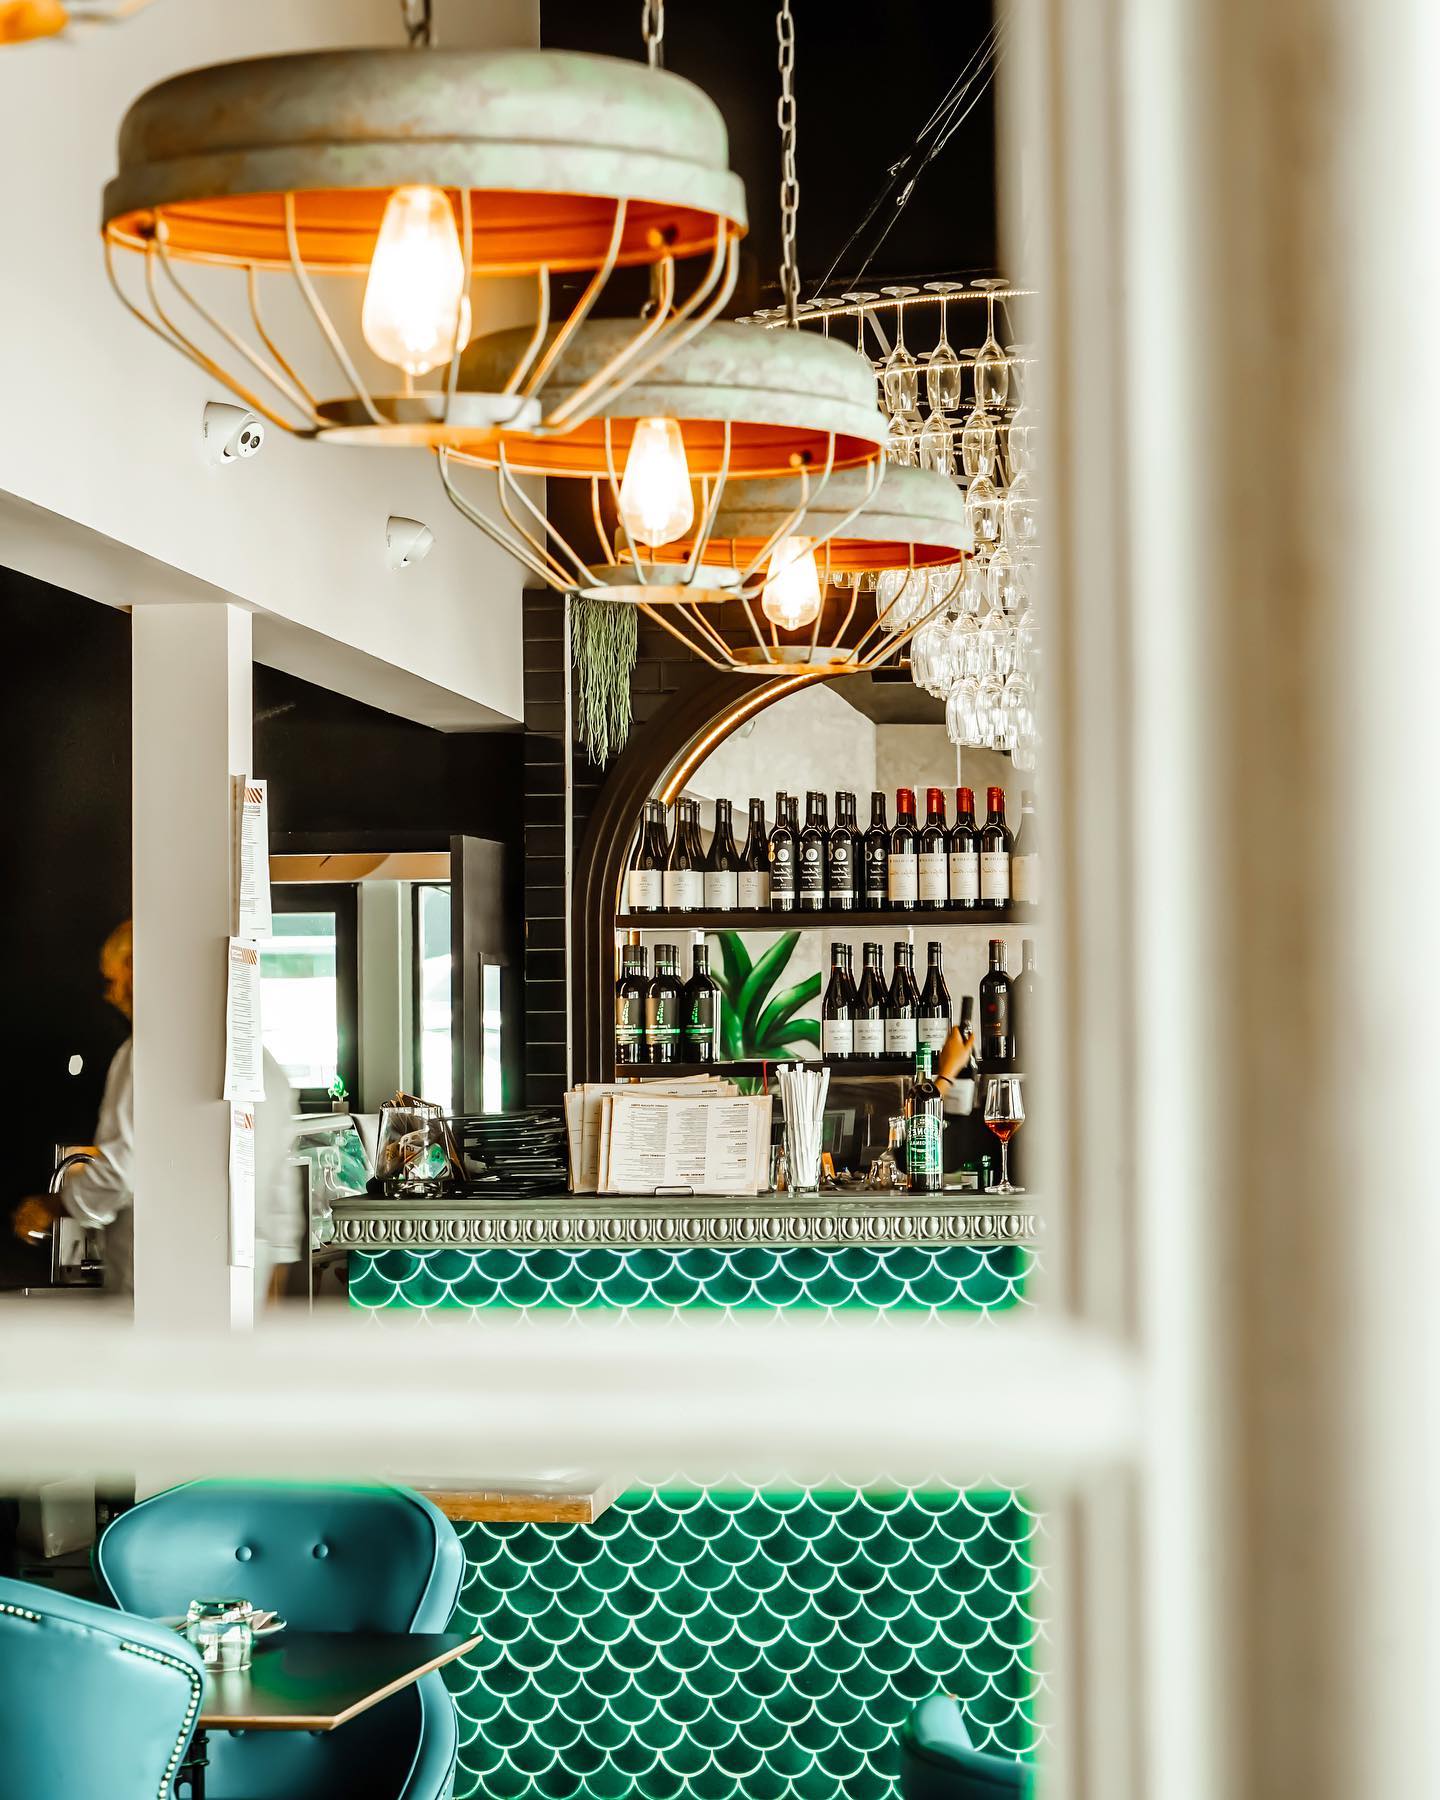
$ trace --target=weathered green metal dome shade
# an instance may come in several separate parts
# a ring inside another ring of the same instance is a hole
[[[740,593],[757,578],[772,545],[759,541],[743,564],[705,556],[716,514],[770,477],[789,476],[794,503],[776,513],[772,536],[777,543],[798,524],[805,502],[816,504],[849,472],[848,503],[830,514],[836,527],[872,493],[881,476],[885,428],[869,363],[850,347],[807,334],[769,334],[736,324],[713,324],[630,386],[607,388],[588,422],[560,436],[509,431],[461,452],[440,452],[441,477],[454,504],[541,579],[557,589],[649,607],[714,603]],[[588,393],[612,356],[620,323],[593,320],[577,333],[544,387],[545,406],[563,410]],[[564,477],[588,487],[582,531],[561,529],[554,487],[549,519],[528,499],[521,476]],[[514,360],[518,332],[477,339],[462,358],[462,379],[484,386]],[[496,470],[505,527],[467,497],[455,478],[460,463]],[[685,552],[667,557],[663,547],[684,538]]]
[[[354,443],[463,445],[513,427],[550,433],[582,424],[596,404],[701,330],[730,297],[745,220],[743,185],[729,170],[726,130],[718,110],[693,83],[639,63],[569,52],[358,49],[256,59],[193,71],[150,88],[129,110],[120,129],[118,172],[104,193],[106,263],[119,296],[140,319],[256,411],[285,429]],[[622,325],[594,385],[561,411],[538,400],[549,373],[618,267],[653,268],[651,315]],[[525,316],[510,363],[483,389],[461,379],[461,357],[474,329]],[[579,271],[591,277],[563,315],[555,311],[552,276]],[[139,282],[121,282],[127,256],[144,262]]]
[[[759,555],[768,559],[764,580],[743,582],[723,632],[697,631],[692,620],[671,610],[660,622],[711,666],[768,677],[802,670],[830,677],[867,671],[896,658],[918,628],[952,602],[973,546],[963,494],[946,476],[933,471],[889,464],[872,492],[854,470],[838,474],[807,502],[793,478],[738,484],[717,511],[702,557],[724,569],[754,568]],[[689,546],[676,545],[658,554],[681,555]]]

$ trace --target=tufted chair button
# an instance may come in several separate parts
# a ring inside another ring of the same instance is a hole
[[[329,1556],[329,1546],[323,1542],[315,1545],[312,1550],[312,1556],[318,1560],[322,1560]]]
[[[243,1562],[247,1562],[252,1559],[254,1553],[252,1547],[246,1545],[242,1545],[237,1548],[235,1553],[237,1561]]]

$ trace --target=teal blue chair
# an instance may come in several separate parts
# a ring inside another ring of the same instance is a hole
[[[5,1713],[0,1729],[0,1795],[26,1800],[105,1795],[106,1800],[170,1800],[175,1776],[192,1736],[202,1694],[203,1667],[198,1653],[176,1633],[155,1623],[25,1582],[0,1577],[0,1693]]]
[[[903,1800],[1032,1800],[1034,1775],[1029,1766],[1006,1757],[980,1752],[972,1747],[959,1702],[939,1694],[919,1703],[899,1731],[900,1785]]]
[[[158,1494],[116,1519],[99,1540],[94,1564],[102,1590],[118,1606],[156,1616],[182,1613],[193,1596],[236,1595],[281,1614],[293,1630],[439,1632],[447,1628],[459,1594],[465,1559],[451,1523],[424,1497],[400,1488],[203,1481]],[[332,1732],[212,1732],[208,1738],[207,1800],[389,1800],[447,1800],[453,1789],[459,1742],[455,1709],[440,1673],[436,1670]]]

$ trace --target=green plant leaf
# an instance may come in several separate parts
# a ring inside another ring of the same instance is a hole
[[[782,1027],[773,1035],[765,1040],[763,1047],[755,1053],[764,1056],[781,1056],[790,1046],[801,1043],[807,1043],[819,1048],[821,1039],[819,1022],[814,1020],[795,1020]]]
[[[723,1055],[726,1059],[735,1060],[742,1058],[746,1055],[742,1022],[728,998],[722,992],[721,1007],[721,1038]]]
[[[755,963],[743,983],[736,999],[736,1007],[747,1039],[753,1040],[759,1035],[754,1026],[767,995],[787,965],[800,936],[799,931],[791,931],[782,935]]]
[[[763,1012],[753,1035],[757,1041],[763,1042],[778,1034],[780,1030],[802,1006],[818,997],[821,987],[821,975],[818,972],[779,994]]]
[[[707,934],[717,945],[723,971],[723,982],[720,971],[715,971],[717,981],[733,999],[738,999],[739,992],[752,967],[752,962],[739,931],[723,930]]]

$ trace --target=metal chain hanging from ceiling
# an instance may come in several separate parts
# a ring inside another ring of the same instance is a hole
[[[663,42],[665,30],[664,0],[642,0],[642,34],[646,46],[648,63],[651,68],[663,67]]]
[[[781,135],[781,164],[780,209],[782,254],[780,280],[788,321],[792,326],[796,323],[800,285],[797,244],[799,189],[796,161],[797,122],[794,91],[795,29],[790,0],[781,0],[777,15],[778,63],[782,85],[776,113]]]

